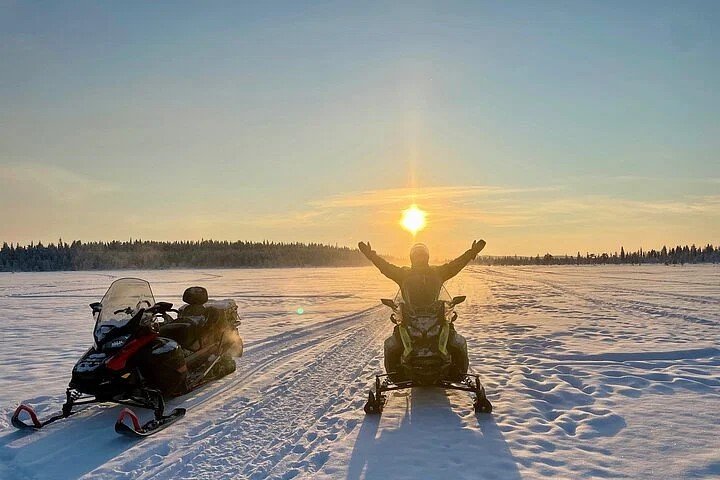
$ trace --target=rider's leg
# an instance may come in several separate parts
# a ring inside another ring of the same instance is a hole
[[[452,357],[453,366],[452,371],[453,376],[468,373],[469,363],[466,338],[457,333],[453,327],[451,330],[448,342],[448,350]]]
[[[398,327],[396,326],[394,330],[393,335],[386,339],[384,343],[384,361],[386,373],[390,374],[393,373],[400,374],[400,361],[403,349],[402,342],[399,337]]]

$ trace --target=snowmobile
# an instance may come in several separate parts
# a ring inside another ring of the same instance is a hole
[[[239,320],[234,300],[209,300],[207,290],[202,287],[189,287],[183,294],[184,305],[175,311],[171,303],[155,301],[150,285],[147,281],[135,278],[122,278],[113,282],[100,302],[90,304],[95,322],[93,346],[80,358],[74,367],[62,411],[41,422],[32,407],[22,404],[15,410],[11,424],[20,429],[37,429],[81,411],[72,409],[80,405],[109,402],[153,410],[154,418],[141,426],[136,414],[129,407],[122,410],[115,424],[116,433],[134,437],[148,436],[170,425],[184,416],[186,409],[176,408],[165,414],[165,399],[185,394],[208,382],[234,372],[236,367],[234,358],[243,354],[243,342],[238,332]],[[19,418],[24,411],[30,417],[30,425]],[[133,425],[125,423],[127,417]]]
[[[468,373],[467,346],[463,341],[461,351],[451,351],[449,340],[455,333],[453,322],[458,318],[454,307],[465,301],[466,296],[458,296],[451,298],[444,286],[441,286],[437,295],[427,298],[427,289],[423,289],[425,293],[412,295],[413,289],[404,284],[394,299],[381,299],[381,303],[393,309],[389,319],[396,325],[393,334],[400,337],[403,351],[398,361],[391,361],[386,355],[385,362],[386,373],[375,375],[375,389],[369,391],[364,409],[367,414],[381,414],[387,399],[384,392],[412,388],[416,386],[429,386],[475,393],[474,408],[477,413],[492,413],[492,405],[488,399],[478,375]]]

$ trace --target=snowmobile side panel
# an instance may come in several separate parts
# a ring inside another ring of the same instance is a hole
[[[403,344],[404,350],[402,355],[404,359],[405,358],[409,357],[413,350],[412,341],[406,327],[403,325],[399,325],[399,331],[401,339]]]
[[[438,348],[441,354],[445,356],[448,356],[447,345],[449,337],[450,329],[449,323],[443,323],[441,331],[439,337],[438,344]]]
[[[159,336],[149,348],[139,354],[140,370],[149,384],[159,389],[166,395],[175,395],[184,393],[187,389],[188,368],[180,345],[174,340]]]

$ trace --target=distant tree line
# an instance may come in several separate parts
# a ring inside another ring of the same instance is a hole
[[[363,266],[369,263],[357,249],[313,243],[244,242],[216,241],[212,240],[161,242],[140,240],[84,243],[76,240],[69,244],[61,240],[57,243],[21,245],[3,243],[0,249],[0,271],[52,271],[186,268],[242,268]],[[720,263],[720,248],[709,244],[704,247],[689,246],[663,247],[659,250],[626,252],[624,247],[612,254],[600,253],[554,256],[548,253],[542,256],[479,256],[475,263],[483,265],[544,265],[635,264],[652,263],[657,264]]]
[[[709,244],[704,247],[693,246],[679,246],[668,248],[664,246],[659,250],[652,249],[647,251],[642,249],[632,252],[626,252],[622,246],[619,253],[591,253],[587,252],[583,256],[579,251],[575,257],[568,255],[554,256],[548,253],[542,256],[480,256],[474,263],[485,265],[555,265],[620,264],[648,264],[682,265],[689,263],[720,263],[720,248]]]
[[[137,240],[133,241],[94,242],[86,243],[75,241],[69,244],[61,241],[45,245],[40,243],[23,246],[4,243],[0,249],[0,271],[51,271],[184,268],[243,268],[327,266],[355,266],[366,265],[367,261],[357,249],[312,243],[243,242],[215,241],[211,240],[162,242]]]

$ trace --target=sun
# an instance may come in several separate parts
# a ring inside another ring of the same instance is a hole
[[[413,204],[407,209],[402,212],[402,216],[399,224],[405,229],[415,235],[426,226],[426,212],[418,208],[417,205]]]

